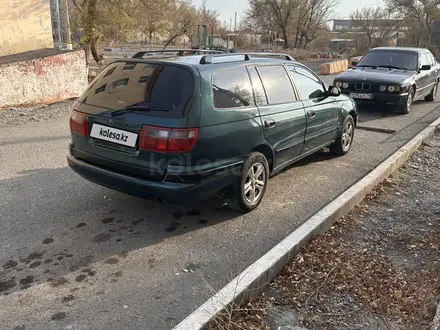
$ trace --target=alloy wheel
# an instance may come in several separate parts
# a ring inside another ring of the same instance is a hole
[[[249,169],[247,173],[244,185],[244,196],[247,202],[251,204],[256,204],[261,198],[263,194],[266,183],[266,172],[262,163],[254,163]]]
[[[344,152],[348,151],[349,150],[353,139],[354,129],[353,122],[348,120],[344,127],[342,134],[342,147]]]
[[[413,93],[412,90],[408,96],[407,103],[407,108],[408,112],[410,111],[412,106],[413,100]]]

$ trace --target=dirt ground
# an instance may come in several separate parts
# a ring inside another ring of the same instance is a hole
[[[31,122],[40,122],[49,120],[54,119],[62,118],[66,118],[66,123],[68,123],[68,119],[71,111],[77,99],[73,99],[49,105],[32,107],[14,107],[12,108],[0,109],[0,127],[3,127],[15,125],[19,125]]]
[[[326,233],[314,239],[298,253],[295,260],[284,268],[281,274],[270,283],[260,296],[235,309],[232,314],[216,319],[211,329],[273,329],[277,330],[298,329],[378,330],[383,329],[431,329],[435,311],[440,300],[440,129],[433,135],[404,167],[378,187],[358,206],[349,214],[340,220]]]

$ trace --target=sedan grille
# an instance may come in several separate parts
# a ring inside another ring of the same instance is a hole
[[[371,87],[371,83],[360,82],[356,82],[355,85],[355,89],[359,91],[370,91]]]

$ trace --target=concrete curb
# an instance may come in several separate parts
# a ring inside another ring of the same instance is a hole
[[[229,307],[240,304],[244,300],[255,295],[269,282],[273,279],[292,258],[302,246],[315,236],[324,232],[337,220],[345,215],[364,199],[367,194],[378,184],[401,167],[426,139],[434,133],[436,128],[440,123],[440,118],[438,118],[414,138],[379,165],[363,178],[318,212],[292,233],[279,243],[263,256],[251,265],[195,311],[175,327],[174,330],[202,330],[218,314]]]

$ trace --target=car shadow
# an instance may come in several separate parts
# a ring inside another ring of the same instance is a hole
[[[174,204],[160,203],[141,199],[107,189],[84,180],[68,168],[55,169],[40,169],[23,172],[17,177],[7,180],[0,181],[0,190],[6,192],[0,203],[0,231],[2,235],[2,249],[0,253],[0,294],[6,295],[43,283],[48,283],[55,288],[68,283],[63,277],[75,271],[77,285],[85,282],[98,271],[92,265],[101,261],[107,264],[114,264],[126,257],[133,251],[152,246],[168,239],[202,229],[239,216],[219,199],[213,199],[199,203]],[[149,256],[149,262],[154,263],[154,256]]]
[[[397,112],[396,107],[371,104],[358,104],[359,120],[359,124],[365,123],[371,121],[379,119],[397,117],[403,116]]]

